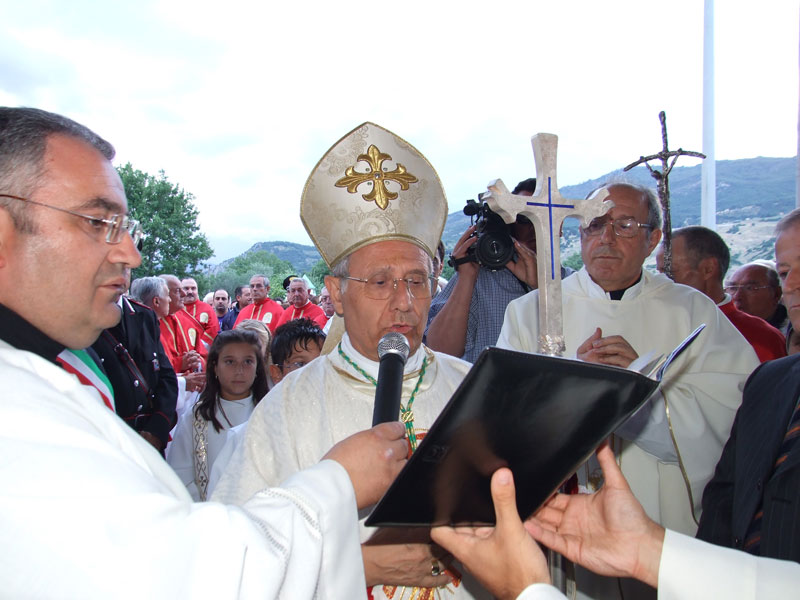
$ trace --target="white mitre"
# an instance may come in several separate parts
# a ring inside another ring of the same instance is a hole
[[[406,141],[380,126],[366,122],[350,132],[333,145],[318,162],[307,180],[301,199],[301,219],[313,242],[330,268],[357,249],[376,242],[394,240],[406,241],[416,244],[433,258],[442,233],[447,215],[447,202],[441,182],[433,167],[419,151]]]

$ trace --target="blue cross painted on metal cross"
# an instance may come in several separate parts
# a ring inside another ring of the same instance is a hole
[[[530,206],[539,206],[548,207],[549,222],[550,262],[551,273],[550,278],[551,280],[555,279],[555,261],[554,246],[556,238],[553,229],[553,219],[552,208],[564,208],[575,209],[575,204],[553,204],[552,199],[552,179],[549,175],[547,178],[547,185],[548,199],[547,203],[533,202],[529,201],[525,203]],[[560,230],[557,238],[560,239]]]

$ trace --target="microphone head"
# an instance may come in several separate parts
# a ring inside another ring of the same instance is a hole
[[[410,352],[410,346],[405,336],[399,332],[391,331],[383,336],[380,340],[377,348],[379,359],[389,353],[400,355],[404,364]]]

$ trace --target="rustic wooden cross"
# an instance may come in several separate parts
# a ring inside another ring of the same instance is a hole
[[[669,151],[668,144],[665,111],[660,111],[659,116],[662,133],[662,148],[661,152],[647,156],[642,156],[636,161],[625,167],[623,171],[627,171],[640,164],[644,163],[651,175],[657,182],[657,190],[661,205],[663,218],[663,225],[662,229],[664,250],[664,271],[670,277],[672,276],[671,261],[671,232],[670,197],[668,177],[679,156],[690,156],[706,158],[703,153],[691,151],[686,151],[681,148],[675,151]],[[658,171],[650,166],[649,161],[659,159],[662,164],[662,170]]]
[[[536,168],[537,185],[534,196],[512,195],[500,179],[488,184],[489,193],[483,196],[492,210],[501,216],[506,223],[513,223],[519,213],[530,219],[535,229],[537,244],[537,264],[539,288],[539,328],[538,351],[543,354],[562,356],[565,349],[563,325],[561,283],[560,240],[561,226],[567,217],[581,218],[582,226],[587,226],[591,220],[604,214],[614,205],[610,202],[602,202],[608,195],[607,190],[600,190],[587,200],[573,200],[564,198],[558,188],[556,178],[557,135],[540,133],[532,137],[532,143]]]

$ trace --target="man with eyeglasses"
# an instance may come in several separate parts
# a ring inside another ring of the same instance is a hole
[[[328,447],[372,421],[379,365],[378,342],[388,332],[399,332],[407,338],[411,350],[405,365],[401,401],[409,448],[413,452],[471,366],[458,358],[431,351],[421,343],[431,299],[434,255],[446,219],[447,206],[442,185],[432,166],[412,145],[377,125],[367,122],[346,135],[326,153],[309,176],[301,202],[301,219],[332,273],[324,280],[337,314],[343,317],[345,334],[330,332],[324,348],[332,350],[284,377],[255,409],[244,436],[212,495],[211,499],[239,503],[268,482],[278,482],[318,460]],[[389,536],[380,543],[363,544],[363,557],[369,598],[452,598],[487,597],[469,576],[460,581],[457,570],[448,570],[451,557],[432,544]],[[375,530],[362,530],[362,542],[366,542]]]
[[[121,319],[117,301],[125,290],[126,271],[141,265],[136,245],[142,231],[127,216],[127,201],[121,180],[111,162],[115,149],[84,126],[63,117],[31,108],[0,108],[0,409],[3,488],[0,492],[0,543],[5,551],[0,566],[3,595],[10,597],[113,598],[123,596],[155,598],[348,598],[363,594],[364,580],[355,511],[376,502],[406,460],[402,425],[389,422],[335,446],[322,463],[271,490],[261,488],[241,507],[192,502],[185,487],[155,449],[115,414],[94,386],[102,383],[101,373],[74,374],[59,366],[59,354],[70,349],[75,357]],[[69,301],[55,303],[41,291],[43,284],[70,291]]]
[[[719,308],[752,346],[761,362],[786,356],[786,341],[782,333],[762,319],[739,310],[731,299],[729,288],[723,288],[723,281],[730,262],[730,252],[727,245],[718,233],[703,226],[688,226],[673,231],[672,240],[672,259],[671,278],[677,283],[688,285],[707,295]],[[660,272],[664,272],[664,247],[662,243],[657,250],[657,267]]]
[[[627,183],[604,186],[615,206],[581,231],[582,270],[562,282],[564,331],[567,357],[625,368],[638,357],[651,351],[666,355],[701,323],[707,326],[698,339],[672,364],[658,393],[614,435],[614,445],[627,480],[650,517],[666,527],[691,535],[695,534],[703,489],[713,474],[741,398],[742,384],[759,363],[754,351],[708,297],[692,288],[676,284],[663,274],[651,274],[642,265],[661,240],[661,218],[658,200],[652,190]],[[538,292],[533,292],[509,304],[498,346],[530,352],[538,350]],[[617,597],[619,583],[580,571],[577,585],[592,597]],[[593,461],[577,472],[582,484],[601,475]]]
[[[310,301],[309,296],[308,284],[303,278],[295,277],[289,281],[287,288],[287,299],[289,305],[283,312],[277,326],[278,327],[292,320],[302,318],[310,319],[318,324],[320,328],[323,328],[327,322],[327,318],[321,308]]]
[[[739,310],[763,319],[776,328],[785,333],[790,325],[786,307],[781,303],[782,293],[777,271],[766,261],[747,263],[735,271],[726,284],[725,290],[731,297],[733,302]]]

